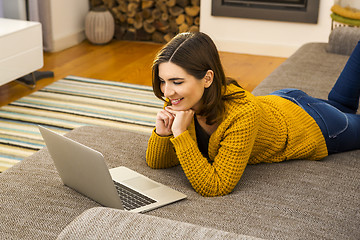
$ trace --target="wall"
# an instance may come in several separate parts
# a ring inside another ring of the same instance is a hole
[[[85,17],[88,12],[89,8],[89,4],[88,0],[52,0],[51,8],[53,24],[53,28],[57,30],[53,32],[53,36],[54,40],[57,40],[67,38],[67,37],[84,31],[85,27]]]
[[[39,13],[40,21],[43,25],[44,39],[44,50],[54,52],[59,51],[75,45],[79,43],[85,39],[85,17],[89,10],[89,0],[41,0],[39,6]]]
[[[264,20],[257,20],[223,17],[217,17],[211,16],[211,0],[201,0],[200,25],[200,31],[204,32],[210,35],[216,44],[220,51],[224,51],[249,54],[285,57],[289,56],[304,43],[311,42],[327,42],[331,29],[330,9],[334,1],[324,0],[320,1],[318,24],[295,23]]]

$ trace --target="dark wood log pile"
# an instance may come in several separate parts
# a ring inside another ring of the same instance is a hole
[[[200,19],[200,0],[90,0],[90,5],[92,8],[103,5],[111,12],[115,20],[115,38],[121,40],[152,41],[160,43],[166,43],[178,33],[190,31],[194,32],[199,31]]]

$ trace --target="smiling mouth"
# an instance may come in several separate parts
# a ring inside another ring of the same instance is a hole
[[[177,99],[171,100],[171,104],[174,105],[176,105],[180,103],[183,98],[179,98],[181,99]]]

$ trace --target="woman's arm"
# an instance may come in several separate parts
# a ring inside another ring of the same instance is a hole
[[[154,129],[150,138],[148,142],[148,145],[146,153],[146,161],[148,165],[152,168],[167,168],[175,166],[179,164],[173,145],[170,140],[171,136],[166,137],[162,137],[157,134]]]
[[[188,131],[184,132],[176,138],[172,138],[171,141],[175,147],[178,158],[183,169],[188,179],[196,192],[204,196],[219,196],[229,194],[235,188],[243,173],[248,162],[256,136],[258,128],[256,111],[250,111],[237,116],[230,126],[224,132],[223,137],[218,146],[209,146],[218,148],[214,150],[215,154],[213,163],[209,163],[207,159],[203,157],[196,143],[191,137]],[[209,149],[210,156],[213,150]]]

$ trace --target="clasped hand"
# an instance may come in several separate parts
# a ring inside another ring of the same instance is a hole
[[[168,136],[172,134],[175,137],[179,136],[179,135],[185,131],[186,131],[192,120],[195,112],[191,109],[183,111],[179,111],[175,110],[170,106],[169,106],[164,109],[158,112],[156,119],[156,133],[161,136]]]

